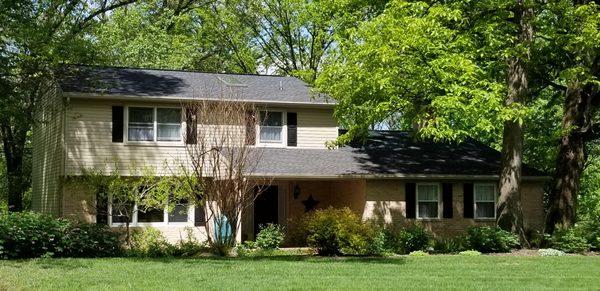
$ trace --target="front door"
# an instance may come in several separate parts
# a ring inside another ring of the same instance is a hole
[[[268,186],[261,194],[256,197],[254,204],[254,239],[259,231],[259,226],[264,225],[269,223],[276,224],[278,223],[278,186]]]

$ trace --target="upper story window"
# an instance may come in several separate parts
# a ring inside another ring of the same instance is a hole
[[[491,219],[495,218],[496,214],[496,186],[493,184],[474,184],[474,200],[475,214],[475,218],[484,219]]]
[[[417,192],[417,218],[426,219],[435,218],[439,218],[439,213],[440,193],[438,184],[417,184],[416,190]]]
[[[182,128],[181,120],[182,120],[181,108],[169,108],[135,107],[128,107],[128,141],[152,141],[177,142],[182,140],[182,136],[181,132]]]
[[[260,115],[259,138],[260,143],[283,143],[283,127],[284,121],[283,116],[283,112],[260,111]]]

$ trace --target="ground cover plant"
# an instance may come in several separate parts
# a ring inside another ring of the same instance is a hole
[[[178,259],[170,258],[157,259],[129,258],[71,259],[42,259],[11,261],[0,261],[0,289],[36,289],[55,290],[59,289],[162,290],[212,289],[265,290],[307,289],[346,290],[369,289],[423,289],[438,290],[445,289],[466,290],[479,289],[494,290],[553,289],[597,289],[600,284],[600,256],[526,257],[488,255],[475,256],[445,255],[434,255],[417,257],[407,256],[389,258],[323,257],[289,255],[279,254],[267,257]]]

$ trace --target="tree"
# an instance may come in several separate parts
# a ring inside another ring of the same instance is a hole
[[[249,38],[244,30],[236,31],[229,29],[221,24],[227,20],[217,18],[213,13],[211,6],[214,1],[206,0],[182,0],[168,1],[148,0],[130,5],[125,9],[115,11],[100,25],[94,31],[97,49],[102,57],[95,63],[129,67],[196,70],[212,72],[229,72],[256,73],[256,55],[250,48]],[[229,38],[230,42],[235,43],[235,51],[231,50],[228,42],[222,41],[225,36]]]
[[[219,18],[227,21],[227,27],[234,25],[241,30],[249,30],[252,43],[260,55],[262,70],[288,75],[294,75],[312,84],[321,68],[322,62],[330,51],[335,45],[334,33],[338,32],[342,33],[344,29],[353,25],[357,21],[369,18],[381,12],[387,1],[383,0],[373,1],[344,0],[336,1],[278,0],[263,0],[259,1],[237,0],[228,2],[223,5],[217,4],[213,5],[215,14]]]
[[[241,216],[244,211],[263,190],[262,186],[270,184],[270,181],[251,177],[262,157],[262,150],[251,145],[257,120],[255,117],[256,109],[253,105],[232,99],[221,98],[213,101],[196,101],[185,104],[187,121],[190,125],[186,139],[187,159],[181,161],[181,165],[175,174],[189,185],[188,202],[203,204],[208,211],[208,221],[213,223],[207,227],[209,242],[216,252],[222,255],[228,254],[230,248],[234,246],[241,226]]]
[[[522,244],[527,242],[523,222],[521,203],[521,173],[523,161],[523,145],[524,133],[522,120],[507,119],[504,124],[502,143],[502,158],[500,178],[500,195],[497,208],[497,223],[499,227],[517,234]],[[509,58],[508,63],[507,85],[508,89],[505,106],[520,106],[529,99],[529,86],[528,65],[530,54],[530,48],[533,41],[533,26],[534,17],[532,3],[525,0],[517,0],[514,9],[514,21],[518,31],[515,43],[516,55]]]
[[[556,227],[568,228],[575,224],[577,199],[581,186],[581,177],[588,159],[588,148],[594,146],[594,141],[598,139],[598,121],[600,105],[600,33],[600,8],[592,1],[551,1],[545,8],[545,16],[540,22],[545,33],[549,37],[540,50],[540,54],[551,69],[539,74],[545,76],[543,80],[551,85],[555,92],[562,97],[563,105],[559,139],[555,161],[555,169],[548,199],[549,203],[546,225],[546,231],[552,233]]]
[[[0,55],[0,92],[2,96],[0,100],[0,136],[2,140],[5,159],[9,210],[14,211],[22,210],[22,197],[28,186],[29,178],[24,171],[24,159],[25,149],[28,138],[27,134],[34,122],[34,110],[39,99],[50,90],[55,67],[67,62],[82,62],[93,58],[89,44],[89,38],[84,37],[84,33],[95,23],[100,16],[111,10],[128,5],[136,0],[86,1],[57,1],[53,0],[39,1],[6,1],[1,2],[0,15],[3,25],[1,31],[0,44],[2,48]]]

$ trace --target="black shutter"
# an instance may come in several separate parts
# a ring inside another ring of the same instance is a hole
[[[120,143],[123,142],[123,124],[124,120],[123,116],[123,106],[113,106],[112,109],[112,142]]]
[[[464,206],[464,218],[474,218],[474,199],[473,184],[471,183],[466,183],[465,182],[463,191],[464,199],[463,208]]]
[[[443,183],[442,186],[442,192],[443,214],[443,218],[452,218],[453,216],[453,202],[452,204],[453,198],[453,184],[451,183]]]
[[[255,145],[256,141],[256,123],[255,112],[253,111],[247,111],[246,114],[246,125],[245,123],[246,128],[245,133],[246,131],[245,142],[246,140],[246,145]]]
[[[186,108],[186,144],[197,144],[197,115],[196,117],[197,112],[196,108],[191,107],[187,107],[189,108]]]
[[[96,194],[96,222],[97,224],[108,225],[108,196],[106,192],[107,191],[105,187],[100,187],[100,188]]]
[[[287,146],[297,146],[297,113],[293,112],[288,112],[287,115]]]
[[[416,218],[416,184],[414,183],[406,183],[405,186],[405,192],[406,214],[406,218]]]
[[[196,206],[195,208],[194,219],[194,225],[197,226],[203,226],[206,224],[206,220],[205,211],[204,207],[200,206]]]

